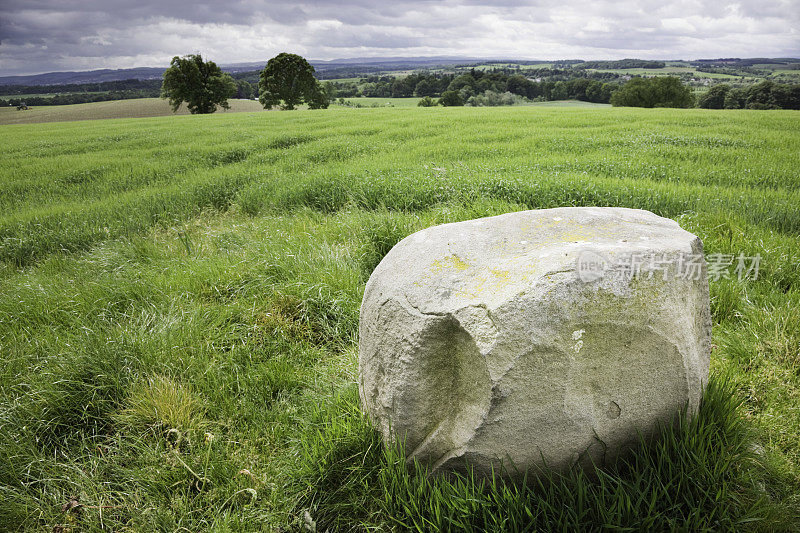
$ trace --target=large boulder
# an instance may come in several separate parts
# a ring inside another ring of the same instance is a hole
[[[392,249],[374,271],[367,284],[360,314],[359,387],[363,406],[388,443],[402,440],[407,454],[439,472],[463,471],[468,463],[478,475],[500,470],[513,475],[545,464],[557,469],[608,461],[645,436],[687,407],[690,414],[697,410],[708,375],[711,327],[707,279],[701,241],[674,222],[646,211],[621,208],[560,208],[516,213],[432,227],[408,236]]]

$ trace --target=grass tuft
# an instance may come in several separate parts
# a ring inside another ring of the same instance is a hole
[[[205,424],[203,403],[188,387],[165,376],[158,375],[147,378],[132,386],[129,394],[124,403],[125,407],[116,415],[117,421],[139,431],[145,430],[154,431],[159,434],[174,429],[180,432],[187,432],[191,430],[202,430]]]

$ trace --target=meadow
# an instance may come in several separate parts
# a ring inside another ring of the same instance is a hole
[[[800,113],[789,111],[736,111],[522,106],[503,108],[393,108],[221,114],[0,126],[0,483],[0,530],[263,531],[485,531],[584,530],[797,531],[800,519]],[[381,444],[361,412],[355,383],[358,312],[365,281],[383,256],[404,236],[431,225],[521,210],[573,205],[624,206],[647,209],[673,219],[703,239],[706,254],[761,254],[758,280],[711,280],[713,327],[712,378],[699,415],[665,430],[655,442],[643,443],[627,461],[589,472],[543,473],[525,485],[430,478]]]
[[[378,97],[353,97],[351,98],[344,98],[348,105],[354,104],[366,107],[416,107],[420,99],[421,98],[415,97],[402,98]],[[338,105],[335,101],[332,105]]]
[[[691,74],[694,78],[715,78],[723,80],[739,80],[740,77],[728,74],[703,72],[689,66],[675,66],[669,65],[662,68],[654,69],[639,68],[617,69],[588,69],[598,72],[607,72],[634,76],[632,75],[646,76]]]
[[[174,115],[168,101],[158,98],[136,98],[138,99],[118,100],[66,105],[40,106],[33,106],[30,110],[20,111],[12,106],[0,107],[0,125],[11,124],[21,124],[121,118],[135,118],[165,116]],[[261,104],[252,100],[229,99],[230,110],[219,109],[218,113],[253,112],[263,111]],[[175,114],[182,115],[190,114],[188,110],[184,104]]]

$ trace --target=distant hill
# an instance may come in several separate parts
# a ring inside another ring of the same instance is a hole
[[[498,59],[482,59],[471,57],[436,56],[432,57],[391,57],[351,58],[328,60],[310,60],[319,79],[331,79],[357,77],[381,72],[420,69],[439,67],[513,63],[521,65],[535,64],[542,61],[534,60]],[[112,82],[127,80],[161,80],[165,67],[144,67],[125,69],[107,69],[73,72],[54,72],[34,75],[0,76],[0,86],[17,85],[31,86],[81,84]],[[762,65],[778,69],[796,69],[800,59],[794,58],[718,58],[689,60],[685,64],[706,68],[747,68]],[[607,61],[587,61],[576,59],[572,60],[544,61],[558,68],[627,68],[638,67],[651,69],[662,68],[664,61],[646,61],[635,59]],[[258,81],[258,72],[266,65],[267,59],[263,61],[221,64],[222,69],[238,78]]]
[[[149,67],[140,67],[127,69],[105,69],[89,71],[69,72],[55,72],[32,75],[8,76],[0,77],[0,85],[55,85],[89,83],[95,83],[126,80],[132,79],[143,80],[158,79],[162,77],[165,68]]]
[[[126,69],[106,69],[72,72],[55,72],[31,75],[5,76],[0,77],[0,85],[54,85],[94,83],[135,79],[140,80],[160,79],[167,66],[162,67],[142,67]],[[361,69],[367,72],[384,69],[404,69],[451,65],[479,61],[473,58],[437,57],[388,57],[386,58],[361,58],[339,59],[327,61],[317,60],[310,61],[319,74],[329,70],[346,68]],[[257,62],[251,62],[220,65],[223,70],[232,74],[263,69],[267,60]]]

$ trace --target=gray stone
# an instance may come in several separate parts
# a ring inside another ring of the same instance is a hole
[[[439,472],[460,471],[468,464],[482,475],[500,467],[513,474],[546,464],[557,469],[613,459],[637,440],[637,432],[650,436],[659,421],[669,421],[683,408],[696,412],[708,374],[710,345],[709,295],[701,241],[674,222],[646,211],[620,208],[560,208],[522,212],[432,227],[409,236],[395,246],[374,271],[366,287],[360,314],[359,387],[363,406],[387,443],[403,439],[407,454]],[[642,264],[639,273],[619,265]]]

